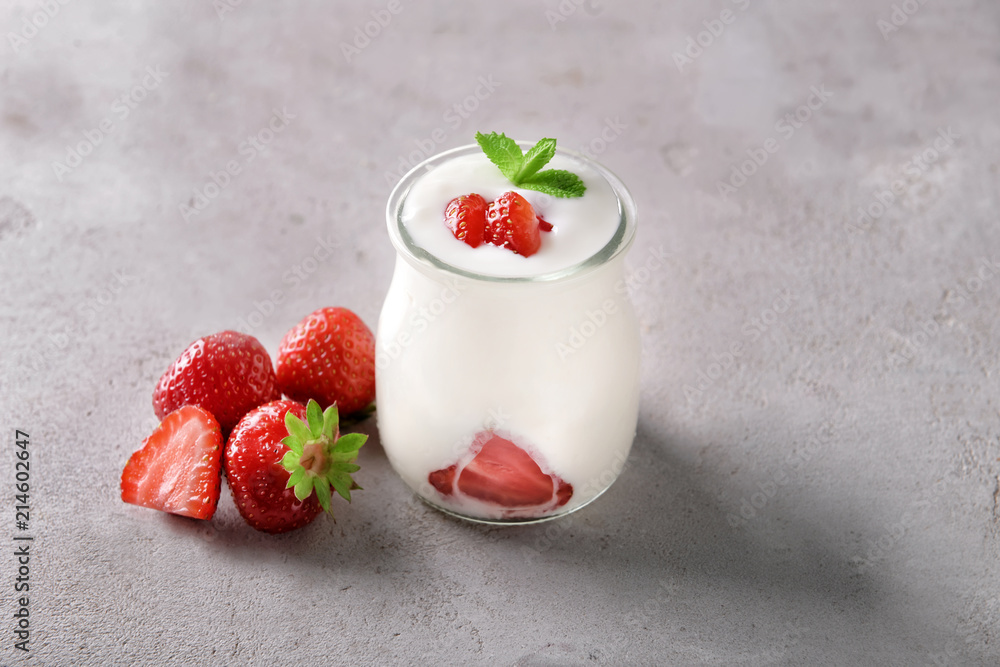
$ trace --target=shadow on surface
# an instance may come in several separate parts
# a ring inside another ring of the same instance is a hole
[[[606,495],[577,513],[551,523],[503,528],[471,526],[467,529],[486,534],[532,563],[576,570],[576,574],[602,589],[593,593],[621,629],[670,635],[719,614],[718,627],[705,629],[693,643],[690,633],[676,638],[689,644],[725,647],[761,665],[827,650],[826,661],[865,663],[908,656],[926,660],[930,652],[919,645],[949,630],[930,626],[909,609],[898,606],[899,594],[889,576],[859,568],[852,560],[854,544],[843,544],[841,534],[877,534],[870,525],[854,526],[834,508],[801,501],[810,491],[801,479],[791,479],[751,521],[737,521],[738,501],[722,501],[752,494],[744,479],[740,486],[717,466],[691,453],[705,449],[702,443],[694,444],[655,434],[641,421],[627,468]]]

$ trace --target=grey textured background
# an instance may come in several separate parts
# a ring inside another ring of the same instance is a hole
[[[25,29],[41,3],[4,2],[0,51],[0,413],[4,544],[13,544],[13,429],[32,435],[31,655],[13,651],[13,547],[0,547],[0,663],[71,664],[1000,665],[998,583],[1000,265],[998,206],[1000,126],[1000,5],[982,0],[912,2],[885,36],[877,21],[892,21],[893,2],[610,2],[529,2],[407,3],[358,54],[342,50],[387,3],[240,3],[224,13],[210,2],[53,4],[41,30]],[[124,505],[118,498],[119,470],[153,425],[150,392],[165,367],[193,338],[227,328],[248,328],[273,352],[286,329],[318,306],[347,305],[374,327],[394,263],[382,216],[392,175],[411,153],[468,144],[477,129],[527,138],[555,135],[566,148],[586,147],[630,184],[640,208],[640,233],[630,258],[645,359],[640,427],[626,470],[605,497],[567,520],[531,528],[488,528],[458,523],[416,502],[388,467],[372,419],[355,503],[293,535],[269,538],[243,524],[226,489],[216,518],[203,524]],[[717,184],[770,137],[779,148],[739,189],[723,197]],[[242,169],[201,212],[185,220],[179,208],[233,159]],[[673,56],[727,8],[732,21],[681,70]],[[275,108],[295,116],[251,162],[239,143],[266,126]],[[807,100],[814,85],[832,94],[790,138],[775,125]],[[52,166],[105,120],[111,131],[67,174]],[[873,224],[849,227],[896,180],[899,194]],[[920,168],[910,163],[949,128],[960,137]],[[167,73],[141,90],[148,66]],[[656,248],[669,258],[645,272]],[[128,109],[121,96],[143,97]]]

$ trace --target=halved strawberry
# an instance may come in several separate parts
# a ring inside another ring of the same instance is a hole
[[[457,488],[466,495],[484,501],[508,507],[517,507],[537,505],[551,500],[553,493],[553,481],[526,452],[510,441],[495,435],[486,442],[476,456],[462,471],[458,479]]]
[[[121,497],[125,502],[184,516],[200,519],[210,519],[216,510],[221,488],[220,476],[222,451],[222,436],[219,424],[209,412],[197,406],[187,405],[168,414],[150,436],[146,438],[141,449],[132,454],[125,466],[121,479]]]
[[[488,206],[486,217],[487,221],[485,240],[489,243],[507,248],[526,257],[536,253],[541,245],[540,227],[538,219],[530,203],[516,192],[511,191],[503,194]]]
[[[556,476],[545,473],[530,454],[510,440],[489,432],[482,432],[476,436],[471,446],[473,451],[479,448],[474,457],[460,471],[458,464],[429,473],[428,482],[445,497],[458,494],[501,507],[513,509],[537,509],[539,514],[566,504],[572,496],[573,487]]]
[[[448,203],[445,210],[445,223],[456,238],[475,248],[483,243],[486,226],[487,203],[480,194],[473,194],[457,197]]]
[[[454,492],[454,482],[457,472],[458,464],[454,464],[449,467],[433,471],[428,475],[428,482],[444,496],[451,496]]]

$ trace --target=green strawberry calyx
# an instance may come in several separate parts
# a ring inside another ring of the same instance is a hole
[[[285,422],[289,435],[281,440],[289,449],[280,462],[290,475],[285,488],[293,488],[296,498],[301,501],[306,500],[314,491],[323,510],[332,516],[331,503],[331,488],[346,500],[351,501],[350,490],[361,489],[350,475],[361,468],[355,463],[360,447],[364,445],[368,436],[360,433],[351,433],[341,436],[339,432],[339,413],[335,403],[323,411],[315,400],[310,399],[307,405],[305,422],[290,412],[285,414]]]

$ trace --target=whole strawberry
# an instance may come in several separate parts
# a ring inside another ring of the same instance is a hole
[[[310,399],[316,399],[324,408],[337,403],[340,413],[347,415],[364,409],[375,400],[375,340],[373,334],[360,318],[348,309],[330,307],[315,311],[286,333],[279,346],[276,361],[276,376],[279,389],[291,399],[304,403]]]
[[[358,451],[368,438],[362,434],[339,436],[337,407],[332,406],[323,412],[315,401],[310,401],[307,408],[293,401],[284,400],[269,403],[250,412],[241,420],[230,436],[225,448],[224,469],[236,506],[247,523],[257,530],[275,534],[293,530],[309,524],[323,509],[331,514],[331,487],[350,503],[350,490],[360,489],[349,476],[360,468],[355,463]]]
[[[228,434],[245,414],[259,405],[280,398],[271,359],[262,344],[254,337],[233,331],[224,331],[195,340],[171,365],[160,379],[153,393],[153,405],[156,416],[162,419],[169,413],[184,405],[197,405],[211,413],[218,422],[223,434]]]

